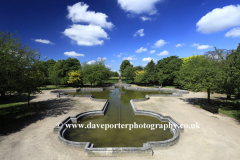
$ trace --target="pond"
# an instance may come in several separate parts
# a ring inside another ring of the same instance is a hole
[[[148,128],[132,128],[130,131],[129,128],[118,128],[108,128],[107,130],[100,128],[93,128],[89,129],[83,128],[68,128],[65,134],[64,138],[71,141],[80,142],[90,142],[94,144],[94,147],[142,147],[144,142],[153,141],[162,141],[167,140],[172,138],[173,136],[169,129],[155,128],[154,126],[152,129]],[[85,117],[81,119],[79,124],[84,124],[84,126],[96,124],[135,124],[157,124],[161,125],[168,124],[167,122],[162,122],[155,118],[149,116],[135,115],[130,104],[130,99],[138,99],[145,98],[145,95],[158,94],[172,94],[170,93],[165,93],[158,91],[140,91],[126,90],[120,87],[113,90],[105,90],[101,92],[84,91],[75,93],[66,93],[71,95],[74,94],[83,94],[92,95],[98,99],[109,99],[109,105],[106,111],[104,116],[95,116]],[[145,110],[149,109],[147,105]]]

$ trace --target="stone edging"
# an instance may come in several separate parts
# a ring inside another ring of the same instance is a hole
[[[134,102],[138,101],[142,101],[149,100],[151,96],[157,97],[156,96],[162,97],[162,95],[147,95],[142,99],[134,99],[130,100],[130,103],[133,109],[135,115],[144,115],[154,117],[158,119],[162,122],[168,122],[172,124],[174,126],[169,131],[173,134],[173,138],[163,141],[152,141],[145,143],[143,143],[143,147],[110,147],[94,148],[94,145],[89,142],[76,142],[67,140],[63,137],[67,129],[65,124],[77,123],[80,118],[88,116],[99,115],[104,115],[107,107],[109,103],[108,100],[102,99],[95,99],[91,94],[90,99],[96,101],[105,101],[105,103],[102,109],[103,110],[95,110],[83,112],[74,116],[70,116],[63,120],[62,123],[54,127],[54,131],[58,131],[58,138],[60,142],[66,145],[73,147],[85,147],[85,155],[92,156],[115,156],[124,155],[127,153],[135,154],[144,156],[149,155],[153,155],[153,152],[152,147],[165,147],[170,146],[174,144],[178,141],[180,135],[180,131],[184,130],[185,129],[181,127],[179,123],[175,121],[172,117],[168,116],[164,116],[159,113],[151,111],[143,110],[137,110],[136,106],[135,106]],[[171,95],[174,96],[180,96],[178,95]],[[57,93],[53,93],[51,94],[55,94]]]

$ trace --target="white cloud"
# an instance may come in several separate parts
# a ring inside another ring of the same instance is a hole
[[[190,46],[192,47],[198,47],[200,45],[195,43]]]
[[[152,18],[144,16],[141,17],[142,21],[147,21],[147,20],[151,21],[152,19]]]
[[[108,58],[104,57],[101,57],[103,58],[99,57],[98,56],[97,61],[106,60]]]
[[[155,61],[153,58],[149,57],[147,58],[143,58],[142,61],[146,63],[150,62],[152,60],[156,63],[156,59]]]
[[[186,44],[182,43],[177,44],[175,47],[178,47],[176,48],[184,46]]]
[[[206,45],[202,45],[194,43],[194,44],[191,45],[191,47],[197,47],[198,51],[199,50],[207,49],[212,47],[214,46]]]
[[[115,62],[115,60],[110,61],[113,62]]]
[[[150,53],[151,54],[155,53],[155,50],[151,50]]]
[[[109,39],[107,34],[100,26],[90,25],[83,25],[73,24],[70,28],[66,29],[65,30],[63,33],[65,35],[72,39],[72,40],[77,42],[78,45],[85,46],[101,45],[105,42],[104,41],[99,39]]]
[[[117,55],[118,58],[121,58],[122,53],[118,54],[120,55]]]
[[[141,37],[144,36],[144,32],[143,34],[144,30],[145,29],[141,29],[137,31],[136,32],[134,35],[135,36],[140,35]]]
[[[157,48],[161,47],[167,43],[168,42],[163,41],[165,40],[159,39],[161,40],[156,41],[153,47],[157,47]]]
[[[44,39],[32,39],[36,42],[47,44],[55,44],[50,41],[45,39]]]
[[[133,64],[130,60],[130,64],[132,64],[133,66]]]
[[[105,14],[100,12],[88,11],[86,10],[90,7],[86,4],[83,3],[85,2],[79,2],[71,6],[68,6],[67,9],[69,13],[67,16],[68,18],[72,20],[73,23],[83,22],[84,23],[88,23],[94,25],[98,25],[104,28],[110,29],[113,28],[114,25],[110,22],[107,22],[106,18],[107,20],[108,16]]]
[[[71,57],[75,57],[79,56],[84,57],[84,54],[80,54],[75,52],[76,51],[71,51],[69,52],[64,52],[64,55]]]
[[[111,68],[113,66],[109,65],[104,65],[108,68]]]
[[[160,56],[167,55],[170,53],[168,51],[164,50],[164,51],[156,55]]]
[[[225,37],[232,37],[230,36],[235,37],[240,37],[240,27],[236,27],[238,28],[234,28],[230,30],[230,31],[225,34]]]
[[[201,45],[196,48],[199,50],[207,49],[212,47],[214,46],[205,45]]]
[[[123,60],[136,60],[138,58],[134,58],[135,56],[134,54],[133,56],[125,57],[124,56]]]
[[[144,48],[142,47],[134,52],[139,53],[143,52],[148,50],[146,49],[148,48]]]
[[[210,12],[208,13],[199,20],[196,25],[197,27],[197,31],[208,34],[228,29],[240,25],[240,5],[234,6],[235,5],[231,5],[221,8],[216,8]]]
[[[97,61],[91,60],[93,61],[88,61],[87,64],[91,64],[90,65],[96,62]]]
[[[120,5],[122,9],[128,12],[134,13],[137,14],[146,13],[152,15],[152,14],[156,14],[157,12],[156,8],[155,10],[155,5],[158,1],[159,2],[163,0],[136,0],[138,1],[134,0],[118,0],[118,4]]]

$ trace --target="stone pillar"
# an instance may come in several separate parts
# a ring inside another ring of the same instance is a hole
[[[119,79],[118,84],[122,84],[121,77],[121,71],[119,69]]]

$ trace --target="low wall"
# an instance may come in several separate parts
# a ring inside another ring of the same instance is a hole
[[[64,137],[65,133],[67,129],[65,124],[75,123],[79,122],[77,121],[82,118],[87,116],[100,115],[104,115],[107,107],[109,103],[108,100],[102,99],[95,99],[91,94],[90,99],[96,101],[105,101],[105,103],[102,109],[103,110],[95,110],[83,112],[74,116],[69,116],[58,125],[54,127],[54,131],[58,131],[58,138],[60,142],[66,145],[73,147],[81,147],[79,148],[85,147],[85,155],[90,156],[123,156],[127,155],[127,156],[131,155],[138,156],[144,156],[153,155],[153,152],[152,147],[165,147],[170,146],[174,144],[178,141],[180,135],[180,131],[184,130],[185,129],[181,127],[179,123],[175,121],[172,117],[168,116],[164,116],[159,113],[151,111],[143,110],[138,110],[134,103],[134,102],[141,101],[145,101],[150,99],[150,96],[164,96],[162,95],[146,95],[145,98],[141,99],[135,99],[129,100],[135,115],[144,115],[154,117],[158,119],[163,122],[167,122],[171,123],[173,127],[169,130],[173,134],[173,138],[163,141],[152,141],[145,143],[143,143],[143,147],[109,147],[95,148],[94,145],[89,142],[75,142],[67,140]],[[170,95],[171,96],[179,96],[180,94],[181,93],[177,93]]]

